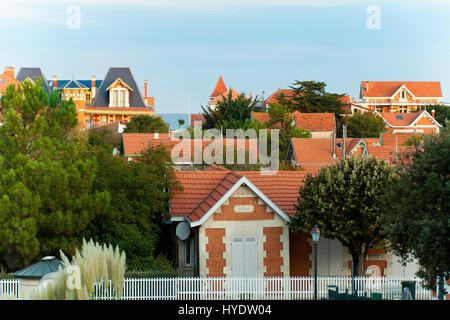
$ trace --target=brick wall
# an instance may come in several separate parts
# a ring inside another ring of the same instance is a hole
[[[283,272],[281,272],[281,267],[283,264],[283,259],[281,256],[281,251],[283,248],[283,244],[280,240],[280,237],[283,232],[283,227],[263,227],[263,233],[266,239],[263,248],[266,253],[266,257],[264,259],[264,266],[266,266],[266,271],[263,276],[270,277],[274,277],[283,276]]]
[[[225,250],[225,245],[223,242],[223,238],[225,235],[225,229],[221,228],[213,229],[215,228],[210,228],[205,230],[205,234],[208,239],[208,243],[206,245],[206,251],[209,255],[206,261],[206,266],[209,270],[206,276],[209,277],[223,277],[225,276],[223,268],[225,267],[226,263],[225,259],[223,257],[223,253]]]
[[[254,197],[230,197],[227,205],[222,205],[220,212],[216,212],[214,215],[214,221],[246,220],[274,220],[274,213],[266,211],[266,204],[258,204],[258,198]],[[246,210],[242,210],[242,212],[234,212],[239,210],[239,208],[247,208],[251,209],[252,206],[254,210],[248,210],[250,212],[245,212]]]
[[[310,256],[312,253],[312,248],[308,241],[312,237],[307,234],[290,234],[289,238],[289,242],[290,266],[290,276],[294,277],[297,276],[309,276],[309,271],[312,267],[312,263],[310,260]]]

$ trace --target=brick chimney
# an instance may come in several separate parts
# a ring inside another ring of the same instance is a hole
[[[145,91],[144,98],[145,102],[147,102],[148,92],[148,81],[146,78],[144,81],[144,93]]]
[[[433,108],[432,113],[433,114],[431,114],[434,119],[435,119],[435,111]]]
[[[13,78],[15,78],[15,68],[10,66],[6,67],[5,68],[5,74]]]
[[[55,74],[52,78],[53,81],[52,84],[53,89],[56,90],[58,86],[58,78]]]
[[[91,78],[91,99],[94,99],[96,94],[96,77],[94,74]]]

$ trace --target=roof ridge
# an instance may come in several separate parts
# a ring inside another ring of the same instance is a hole
[[[210,192],[191,212],[189,215],[190,216],[197,213],[196,212],[197,210],[202,209],[201,206],[205,203],[206,203],[209,198],[210,200],[210,198],[214,192],[217,192],[218,187],[222,186],[228,191],[231,188],[227,188],[224,186],[223,185],[224,181],[226,181],[229,176],[232,176],[238,179],[238,180],[242,178],[242,176],[235,173],[236,172],[231,171],[229,172],[227,172],[223,178]],[[237,181],[233,184],[234,185]]]

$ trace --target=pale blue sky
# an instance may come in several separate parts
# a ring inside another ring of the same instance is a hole
[[[95,74],[99,80],[104,77],[109,66],[130,66],[142,91],[144,78],[150,81],[150,95],[155,96],[157,113],[186,112],[189,96],[192,112],[200,112],[200,105],[205,105],[218,77],[222,75],[227,86],[232,86],[234,90],[259,94],[264,90],[267,96],[279,88],[286,88],[295,80],[317,80],[327,82],[329,92],[349,93],[358,99],[360,80],[380,80],[441,81],[444,99],[450,102],[450,1],[438,0],[381,1],[333,0],[192,0],[130,0],[126,1],[112,0],[0,0],[0,29],[2,33],[2,46],[0,52],[0,71],[6,66],[24,67],[41,66],[48,79],[55,75],[62,79],[72,78],[72,73],[78,79],[88,79]],[[366,11],[373,4],[381,9],[381,29],[368,29],[366,23],[370,15]],[[71,15],[67,11],[74,4],[80,9],[80,29],[68,29],[67,22]]]

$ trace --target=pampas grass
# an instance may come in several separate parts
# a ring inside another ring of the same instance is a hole
[[[126,267],[126,256],[125,252],[121,252],[118,246],[114,249],[112,245],[100,244],[94,242],[92,238],[88,243],[84,238],[81,250],[76,250],[75,254],[72,258],[71,263],[61,250],[60,255],[63,263],[64,269],[60,267],[55,278],[47,283],[45,287],[36,287],[32,292],[30,296],[31,300],[87,300],[93,295],[96,285],[102,284],[108,289],[111,281],[112,289],[119,300],[124,286],[124,279]],[[68,287],[68,283],[72,281],[73,274],[68,272],[69,268],[73,270],[73,267],[79,268],[80,280],[77,284],[82,284],[77,288],[72,288]]]

